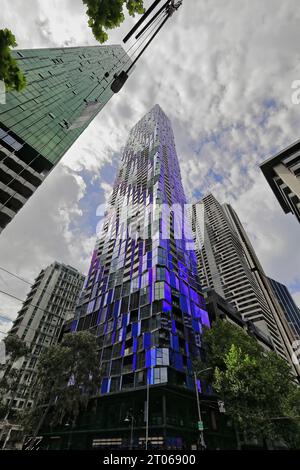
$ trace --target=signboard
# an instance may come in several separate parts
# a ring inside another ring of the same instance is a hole
[[[198,421],[198,429],[199,431],[203,431],[204,430],[204,426],[203,421]]]

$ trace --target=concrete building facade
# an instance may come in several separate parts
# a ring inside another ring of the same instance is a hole
[[[260,166],[260,167],[272,190],[278,201],[285,213],[292,213],[300,223],[300,141],[298,141],[264,162]]]

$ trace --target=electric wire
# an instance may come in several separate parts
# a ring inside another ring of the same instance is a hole
[[[123,65],[125,69],[125,67],[132,59],[136,53],[142,46],[147,39],[154,30],[157,24],[164,16],[168,16],[164,10],[158,15],[158,16],[154,22],[147,27],[133,44],[124,54],[119,60],[119,64]],[[8,186],[21,176],[22,173],[30,167],[41,154],[40,152],[14,177],[5,185]],[[136,45],[139,40],[149,29],[150,28],[152,29],[148,34],[133,53],[129,57],[129,51]],[[19,194],[17,190],[0,206],[0,210],[7,206],[13,197],[17,194]],[[100,98],[102,95],[112,83],[114,81],[114,77],[110,82],[108,81],[107,85],[101,92],[98,98]],[[100,82],[98,81],[97,85],[91,91],[88,96],[95,90],[102,81],[107,80],[104,76]],[[108,71],[109,75],[117,66],[115,63],[114,66]],[[128,56],[128,60],[122,63],[123,58]],[[74,113],[80,108],[82,104],[81,104],[75,109]],[[45,144],[41,149],[41,153],[44,147],[48,144]],[[2,162],[7,158],[11,158],[9,154]],[[60,130],[59,128],[55,135],[55,137]],[[15,155],[15,151],[13,151],[11,155]],[[127,70],[129,70],[134,66],[133,65]],[[51,172],[54,167],[50,170]],[[161,27],[163,23],[159,26]]]
[[[61,318],[60,315],[53,312],[49,310],[44,309],[35,304],[30,303],[26,304],[29,306],[29,305],[48,314]],[[11,298],[13,298],[20,301],[20,302],[24,302],[23,300],[17,297],[12,294],[0,290],[0,294],[3,294]],[[73,312],[76,310],[71,309],[73,310],[68,310]],[[13,322],[15,320],[10,319],[9,320]],[[2,316],[1,314],[0,316],[4,318],[3,314]],[[17,319],[16,320],[20,317],[19,316],[15,318]],[[65,313],[67,310],[64,310]],[[7,319],[9,318],[7,317],[6,317]],[[29,326],[28,328],[30,328]]]
[[[0,270],[8,274],[25,283],[31,286],[32,287],[36,281],[32,282],[23,278],[1,266],[0,265]],[[38,291],[40,291],[47,295],[52,296],[53,294],[53,290],[51,291],[47,288],[38,286],[34,288]],[[68,309],[65,311],[72,311],[72,309]],[[30,291],[27,297],[27,299],[30,294],[32,293]]]
[[[55,330],[54,333],[50,333],[46,331],[43,331],[42,329],[45,325],[44,323],[40,328],[40,326],[35,328],[27,325],[24,325],[24,330],[28,330],[27,329],[37,332],[35,331],[40,331],[40,333],[46,335],[46,336],[55,337],[56,333],[59,328],[60,331],[63,326],[63,324],[61,325],[47,324],[48,328],[49,326],[53,328]],[[12,319],[3,315],[0,315],[0,319],[3,319],[8,320],[13,323],[15,320]],[[11,328],[10,330],[6,332],[6,333],[1,330],[0,329],[0,333],[7,335],[11,332]],[[49,313],[52,315],[52,312]],[[59,317],[60,319],[62,318],[60,317]]]

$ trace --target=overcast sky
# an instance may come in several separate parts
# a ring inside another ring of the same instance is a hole
[[[300,79],[299,27],[300,11],[296,0],[185,0],[184,5],[156,39],[119,95],[114,96],[21,211],[0,236],[0,266],[32,281],[43,267],[55,260],[69,264],[86,273],[95,240],[96,209],[109,195],[119,163],[121,151],[125,144],[130,129],[155,103],[159,103],[172,121],[184,185],[190,203],[210,190],[222,202],[230,202],[237,212],[249,235],[266,273],[289,287],[300,306],[300,226],[292,215],[284,214],[258,167],[259,163],[299,138],[300,105],[292,104],[292,81]],[[19,48],[55,47],[97,44],[87,24],[84,5],[78,0],[1,0],[0,28],[9,27],[16,36]],[[0,288],[24,299],[30,286],[0,272]],[[0,294],[0,313],[14,319],[21,304]],[[119,29],[111,33],[108,44],[119,44],[135,20],[129,18]],[[1,331],[8,331],[9,322],[2,322]]]

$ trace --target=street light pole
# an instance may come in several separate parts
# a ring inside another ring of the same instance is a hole
[[[125,419],[125,422],[128,422],[130,418],[131,420],[131,424],[130,441],[130,450],[133,450],[133,439],[134,423],[134,419],[135,419],[133,415],[133,413],[132,412],[129,416],[129,413]]]
[[[195,371],[194,373],[195,389],[197,401],[198,415],[198,419],[202,424],[202,418],[200,402],[199,398],[199,394],[197,384],[197,375]],[[204,437],[204,431],[202,428],[200,431],[200,438],[202,449],[203,449],[206,447]],[[213,368],[209,367],[198,372],[198,376],[202,373],[204,372],[212,369]]]
[[[161,18],[157,28],[155,29],[152,35],[145,45],[139,53],[132,62],[127,70],[123,70],[118,74],[114,74],[114,79],[110,87],[114,93],[118,93],[123,87],[129,77],[129,73],[134,66],[160,31],[173,14],[179,9],[182,4],[182,0],[180,0],[175,3],[175,0],[167,0],[166,2],[150,20],[144,28],[140,32],[136,37],[137,40],[153,23],[154,25],[157,18],[165,9],[165,13]],[[134,34],[149,15],[158,5],[161,0],[155,0],[151,7],[147,10],[143,16],[123,40],[125,43]]]
[[[149,379],[147,374],[147,385],[146,402],[146,441],[145,446],[146,450],[148,450],[148,446],[149,430],[149,393],[150,389],[149,384]]]

